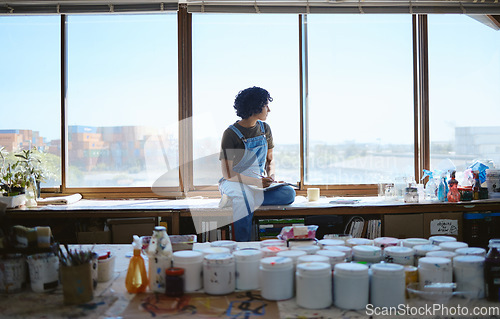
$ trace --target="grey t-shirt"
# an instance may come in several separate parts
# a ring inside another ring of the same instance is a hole
[[[228,127],[224,132],[222,137],[221,144],[221,150],[220,154],[219,159],[224,159],[228,160],[233,161],[234,167],[242,158],[244,153],[245,147],[243,142],[238,136],[232,129]],[[257,122],[255,126],[248,128],[241,126],[236,121],[233,125],[242,133],[245,138],[250,138],[262,135],[260,124]],[[272,149],[274,147],[272,133],[270,127],[267,123],[263,122],[266,138],[268,145],[268,149]]]

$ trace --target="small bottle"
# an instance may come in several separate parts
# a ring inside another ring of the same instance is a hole
[[[133,250],[133,255],[130,260],[125,282],[126,289],[130,293],[141,293],[146,291],[148,284],[148,278],[145,266],[145,262],[141,255],[141,244],[140,240],[138,236],[134,235]]]
[[[181,268],[172,267],[165,270],[165,284],[166,288],[165,295],[172,297],[181,297],[184,293],[184,280],[183,276],[184,274],[184,270],[185,269]]]
[[[485,263],[485,272],[486,294],[487,300],[496,302],[500,301],[500,239],[491,239],[489,242],[489,250],[486,256]]]
[[[455,178],[455,172],[454,170],[451,174],[450,179],[448,183],[449,187],[449,192],[448,190],[447,198],[448,202],[456,202],[460,201],[460,194],[458,188],[458,182]]]
[[[473,171],[473,175],[474,179],[473,184],[473,199],[475,200],[479,200],[480,198],[480,193],[481,183],[479,179],[479,171]]]
[[[440,182],[438,186],[438,190],[437,193],[438,199],[440,202],[444,202],[447,201],[448,185],[447,187],[446,178],[444,174],[443,174],[440,179]]]
[[[171,242],[164,226],[155,226],[148,249],[149,269],[149,282],[150,290],[154,292],[165,293],[165,270],[171,267],[172,259],[172,249]]]

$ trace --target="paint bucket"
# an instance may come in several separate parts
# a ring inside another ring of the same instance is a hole
[[[27,259],[29,270],[32,291],[36,292],[46,292],[54,290],[58,287],[59,281],[59,258],[51,253],[42,253],[28,256]]]
[[[25,258],[20,254],[16,254],[12,255],[9,255],[5,258],[0,258],[0,293],[14,293],[20,291],[26,281],[26,273]]]
[[[113,275],[114,275],[115,261],[116,257],[115,255],[111,255],[110,257],[103,259],[99,259],[98,261],[97,274],[97,282],[106,282],[112,279]]]
[[[488,190],[488,194],[489,198],[500,198],[500,169],[486,169],[486,182]]]

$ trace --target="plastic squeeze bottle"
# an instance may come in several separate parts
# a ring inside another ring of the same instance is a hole
[[[140,293],[145,292],[148,286],[148,278],[147,274],[144,260],[141,255],[141,245],[139,237],[136,235],[134,235],[134,240],[132,244],[133,248],[133,255],[130,260],[125,282],[126,289],[130,293]]]
[[[171,268],[172,256],[172,247],[171,242],[164,226],[155,226],[147,252],[149,261],[149,284],[150,290],[154,292],[165,293],[166,291],[166,269]]]

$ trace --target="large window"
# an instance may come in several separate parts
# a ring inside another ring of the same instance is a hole
[[[399,176],[414,176],[413,161],[413,106],[412,21],[410,15],[309,15],[307,19],[308,53],[308,112],[306,136],[308,140],[305,158],[305,183],[310,184],[367,184],[393,180]]]
[[[177,16],[173,14],[123,15],[68,16],[68,160],[69,166],[67,187],[121,186],[150,186],[161,177],[164,186],[178,186],[178,102],[177,71]]]
[[[269,91],[274,100],[269,106],[271,111],[267,121],[271,127],[275,145],[276,172],[278,178],[294,182],[300,181],[299,165],[300,161],[299,150],[299,78],[298,20],[297,15],[277,15],[237,14],[231,15],[193,14],[193,85],[194,185],[214,185],[222,175],[219,158],[220,142],[223,131],[231,124],[238,120],[233,105],[235,97],[239,91],[252,86],[259,86]]]
[[[0,59],[1,63],[0,74],[0,144],[9,154],[9,159],[15,161],[13,154],[31,148],[37,148],[40,152],[40,157],[46,170],[46,178],[42,186],[59,186],[61,182],[60,77],[60,16],[0,16]]]
[[[498,167],[500,160],[500,32],[493,29],[467,16],[461,15],[435,15],[429,17],[429,68],[431,163],[432,169],[437,169],[450,159],[456,167],[458,172],[463,171],[476,160],[493,161]]]

